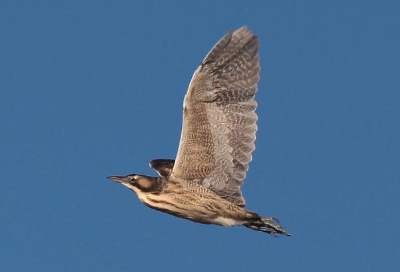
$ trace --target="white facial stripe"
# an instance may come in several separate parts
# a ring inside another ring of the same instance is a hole
[[[122,183],[122,185],[128,188],[133,190],[135,187],[129,183]]]

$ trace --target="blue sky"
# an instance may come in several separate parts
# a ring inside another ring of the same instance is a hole
[[[0,161],[2,180],[0,194],[0,270],[5,271],[152,271],[163,269],[179,271],[268,271],[398,271],[400,255],[400,199],[400,132],[399,121],[400,5],[395,1],[280,1],[160,1],[0,1]],[[243,190],[249,208],[262,214],[277,216],[294,236],[276,238],[242,228],[227,228],[201,225],[174,218],[146,208],[126,189],[104,179],[108,175],[130,173],[153,174],[146,161],[155,158],[174,158],[180,133],[182,100],[193,71],[210,48],[225,32],[245,24],[259,36],[262,68],[258,94],[259,129],[257,135],[257,146]]]

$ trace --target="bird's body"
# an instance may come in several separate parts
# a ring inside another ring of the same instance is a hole
[[[193,181],[185,182],[178,182],[169,180],[165,180],[162,190],[158,192],[145,192],[138,190],[136,192],[139,200],[149,207],[180,217],[204,224],[215,224],[229,226],[243,223],[248,214],[243,208],[232,203],[222,198],[207,188]]]
[[[258,40],[245,26],[227,34],[216,44],[196,70],[193,76],[184,99],[182,132],[176,160],[152,160],[149,165],[158,173],[160,177],[151,177],[134,174],[123,176],[112,176],[111,179],[122,184],[136,193],[141,202],[154,209],[199,223],[227,226],[242,225],[252,229],[273,234],[288,234],[273,217],[262,217],[244,208],[245,202],[240,190],[240,186],[244,180],[255,144],[255,139],[257,115],[255,111],[257,103],[254,98],[256,92],[259,75]]]
[[[135,192],[139,200],[145,205],[149,207],[172,215],[190,220],[198,223],[219,225],[227,227],[238,225],[243,225],[250,228],[272,234],[283,234],[288,235],[286,231],[280,226],[276,219],[269,217],[261,217],[256,213],[248,211],[243,207],[229,201],[202,185],[200,181],[173,180],[168,177],[151,177],[133,174],[126,176],[112,176],[111,179],[122,184]]]

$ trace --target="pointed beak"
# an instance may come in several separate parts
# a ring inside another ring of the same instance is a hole
[[[129,181],[129,179],[125,176],[111,176],[107,177],[107,178],[115,182],[123,184],[124,183],[128,183]]]

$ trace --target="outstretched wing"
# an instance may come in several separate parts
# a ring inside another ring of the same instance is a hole
[[[171,174],[174,164],[175,161],[170,159],[154,159],[149,162],[149,166],[156,171],[159,175],[159,176],[166,177],[167,177]]]
[[[246,174],[252,153],[255,148],[257,114],[255,112],[256,106],[255,95],[259,78],[258,39],[245,26],[227,34],[218,41],[194,73],[184,100],[183,111],[183,122],[180,142],[174,167],[170,176],[187,180],[199,180],[204,185],[223,197],[239,205],[244,205],[244,200],[240,191],[240,187]]]

